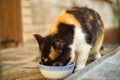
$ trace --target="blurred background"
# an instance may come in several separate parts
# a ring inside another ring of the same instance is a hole
[[[56,17],[62,10],[77,6],[82,7],[86,6],[95,10],[99,13],[103,21],[105,29],[105,33],[104,46],[104,50],[100,52],[104,55],[113,51],[118,47],[120,46],[120,0],[0,0],[0,80],[48,80],[43,77],[40,72],[38,67],[38,63],[40,58],[40,55],[37,42],[36,41],[33,36],[34,33],[38,33],[44,36],[46,35],[53,22]]]
[[[38,33],[44,36],[45,36],[50,27],[52,23],[56,17],[62,10],[71,8],[72,7],[77,6],[82,7],[86,6],[90,8],[95,9],[100,15],[104,23],[105,31],[105,37],[104,44],[120,44],[120,1],[118,0],[56,0],[52,1],[48,0],[0,0],[0,45],[1,43],[0,48],[6,48],[18,46],[30,46],[35,44],[36,43],[32,35],[35,33]]]

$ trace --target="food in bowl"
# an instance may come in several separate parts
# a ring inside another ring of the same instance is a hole
[[[52,79],[61,79],[65,78],[70,75],[73,71],[75,64],[73,61],[71,64],[64,66],[51,66],[43,65],[40,61],[39,66],[39,68],[41,73],[45,78]]]

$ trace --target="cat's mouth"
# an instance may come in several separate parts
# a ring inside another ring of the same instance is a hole
[[[65,66],[65,64],[61,62],[52,62],[54,63],[47,62],[43,63],[45,62],[40,62],[43,64],[49,66]]]
[[[64,64],[60,62],[56,62],[51,65],[53,66],[64,66]]]
[[[41,63],[48,66],[64,66],[69,64],[70,60],[70,58],[67,60],[63,60],[62,58],[62,61],[54,60],[55,61],[49,60],[45,62],[43,59],[41,62]]]

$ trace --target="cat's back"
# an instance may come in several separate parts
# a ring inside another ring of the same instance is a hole
[[[58,32],[58,26],[62,23],[63,24],[74,25],[76,27],[80,27],[80,23],[79,22],[75,17],[74,15],[68,12],[66,11],[68,10],[63,10],[56,18],[53,22],[53,25],[52,23],[51,27],[49,31],[49,34],[54,34]],[[71,10],[72,10],[72,9],[71,8]]]
[[[94,27],[94,25],[97,25],[97,27],[102,26],[103,26],[101,19],[98,13],[95,11],[86,7],[80,7],[82,8],[74,7],[74,8],[66,10],[63,10],[56,18],[51,26],[49,33],[49,34],[53,34],[57,32],[58,31],[58,27],[60,23],[62,23],[70,25],[75,25],[73,26],[78,27],[83,28],[81,27],[86,28],[84,27],[91,29],[93,29],[93,26],[95,30],[96,29],[98,28]]]

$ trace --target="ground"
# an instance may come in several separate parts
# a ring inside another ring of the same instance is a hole
[[[1,74],[0,78],[1,78],[0,80],[47,80],[49,79],[45,79],[41,74],[38,67],[39,58],[38,60],[39,52],[38,48],[37,46],[29,47],[21,47],[23,46],[15,48],[4,49],[0,51],[0,59],[1,67],[0,65],[1,69],[0,67]],[[120,45],[106,45],[105,44],[104,49],[101,53],[105,55],[105,54],[109,53],[117,48]]]

